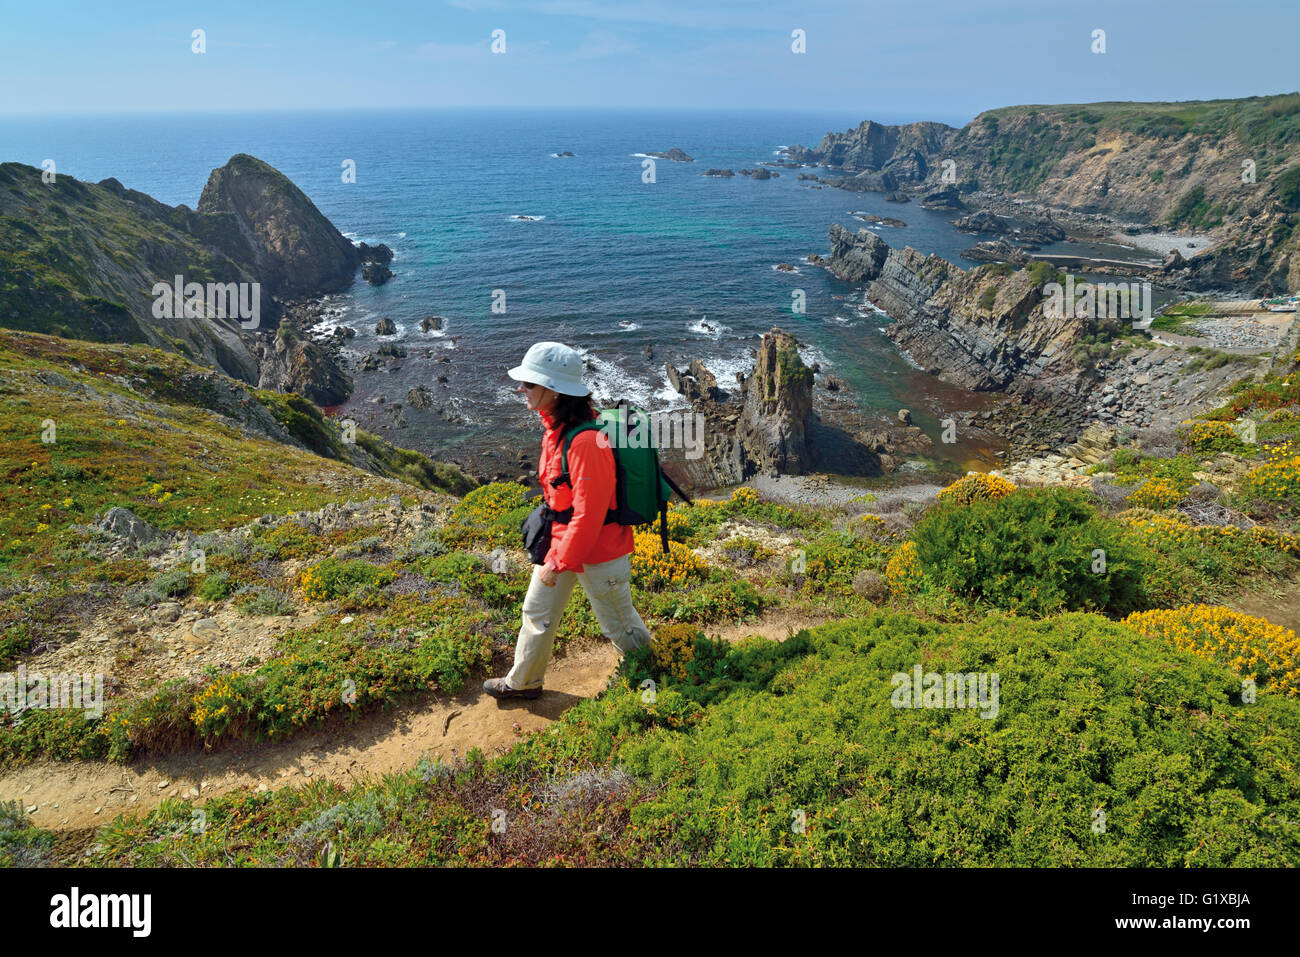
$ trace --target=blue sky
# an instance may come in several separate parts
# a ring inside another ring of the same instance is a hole
[[[863,0],[768,3],[763,0],[536,0],[388,0],[382,3],[225,0],[197,3],[116,0],[46,4],[0,0],[0,114],[380,107],[546,107],[847,109],[863,114],[964,121],[985,108],[1016,103],[1199,99],[1275,93],[1300,88],[1294,44],[1300,25],[1300,4],[1268,2],[1008,0]],[[1092,30],[1106,30],[1106,54],[1091,53]],[[191,33],[206,30],[207,53],[191,53]],[[793,54],[791,32],[805,30],[807,53]],[[491,53],[491,33],[505,30],[506,53]]]

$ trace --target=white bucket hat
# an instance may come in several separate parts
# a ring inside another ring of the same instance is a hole
[[[509,370],[507,374],[516,381],[538,384],[564,395],[585,396],[591,394],[582,380],[583,361],[580,353],[568,346],[557,342],[538,342],[529,348],[520,365]]]

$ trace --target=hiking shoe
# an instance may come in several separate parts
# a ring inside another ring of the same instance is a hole
[[[483,683],[483,691],[497,699],[520,698],[532,700],[540,697],[544,691],[541,687],[526,690],[514,689],[507,682],[505,678],[490,678]]]

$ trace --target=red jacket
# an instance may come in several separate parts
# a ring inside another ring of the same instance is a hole
[[[584,565],[606,562],[635,551],[632,527],[615,523],[603,524],[607,511],[616,507],[616,477],[614,457],[606,434],[598,430],[584,431],[575,436],[570,444],[568,456],[570,483],[554,487],[549,483],[561,474],[563,433],[547,413],[539,411],[547,430],[543,438],[538,473],[545,499],[552,508],[559,512],[574,507],[573,519],[565,525],[555,521],[552,528],[552,542],[545,561],[558,571],[584,571]]]

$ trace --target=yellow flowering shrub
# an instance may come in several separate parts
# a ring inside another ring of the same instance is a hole
[[[942,502],[950,502],[960,505],[968,505],[974,501],[981,500],[994,501],[1002,498],[1016,490],[1015,484],[1003,478],[986,473],[971,473],[953,483],[938,493],[938,499]]]
[[[908,595],[918,591],[924,581],[924,573],[918,557],[916,544],[911,541],[904,541],[894,552],[887,564],[885,577],[891,591],[898,595]]]
[[[667,529],[670,540],[680,541],[690,530],[690,521],[675,503],[670,503],[666,512]]]
[[[1252,498],[1273,501],[1295,500],[1300,497],[1300,454],[1292,454],[1291,443],[1285,443],[1269,450],[1268,461],[1249,472],[1242,479],[1240,488],[1243,493]]]
[[[1300,537],[1281,532],[1262,526],[1244,529],[1233,526],[1199,526],[1144,510],[1135,510],[1119,515],[1119,520],[1147,545],[1158,550],[1166,550],[1170,547],[1205,547],[1226,541],[1250,543],[1292,554],[1300,552]]]
[[[230,675],[217,678],[204,687],[193,699],[194,706],[192,720],[199,733],[205,737],[217,737],[228,731],[232,723],[246,715],[250,705],[247,693],[248,676],[235,673]]]
[[[1293,697],[1300,695],[1300,643],[1294,631],[1273,624],[1263,619],[1242,614],[1223,607],[1195,604],[1172,610],[1156,610],[1131,614],[1123,623],[1149,638],[1157,638],[1205,659],[1228,665],[1244,678],[1254,679],[1259,686]]]
[[[494,482],[474,488],[465,494],[454,508],[453,515],[456,520],[467,525],[487,525],[530,502],[526,487],[514,482]]]
[[[872,514],[865,514],[859,517],[857,532],[869,538],[879,540],[887,539],[893,536],[893,532],[885,519],[878,515]]]
[[[676,623],[663,626],[656,630],[651,643],[651,652],[656,668],[684,681],[687,676],[687,667],[694,658],[696,637],[699,633],[696,627],[688,623]]]
[[[684,544],[670,540],[668,555],[663,553],[661,540],[657,530],[634,533],[635,549],[631,558],[633,580],[642,588],[657,589],[686,585],[703,579],[707,570],[707,565]]]
[[[1198,453],[1208,455],[1222,452],[1241,453],[1251,448],[1243,442],[1235,424],[1227,421],[1189,421],[1183,423],[1179,432],[1191,448]]]
[[[1274,422],[1290,422],[1300,418],[1295,409],[1288,407],[1283,407],[1270,411],[1265,417],[1265,421]]]
[[[1153,478],[1147,480],[1128,496],[1127,501],[1131,506],[1151,509],[1157,511],[1175,507],[1184,497],[1178,486],[1168,478]]]

